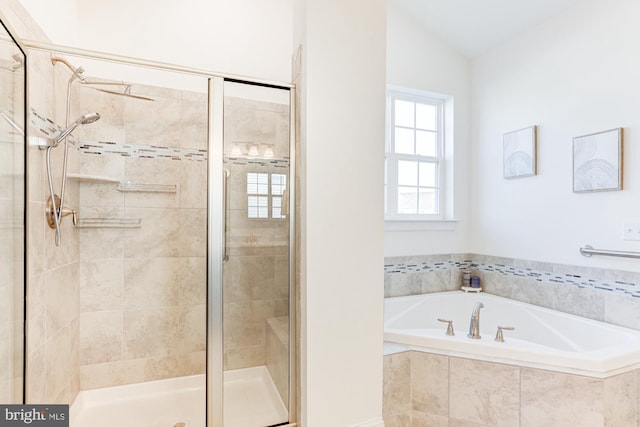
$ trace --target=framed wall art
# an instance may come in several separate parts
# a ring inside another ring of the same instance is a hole
[[[623,186],[623,127],[573,138],[573,192],[611,191],[622,190]]]
[[[537,163],[537,125],[503,134],[503,176],[507,179],[526,177],[536,175]]]

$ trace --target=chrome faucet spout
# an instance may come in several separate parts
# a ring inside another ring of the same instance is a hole
[[[468,337],[474,339],[480,339],[481,337],[479,332],[480,330],[479,324],[480,320],[480,309],[485,307],[482,302],[476,302],[471,315]]]

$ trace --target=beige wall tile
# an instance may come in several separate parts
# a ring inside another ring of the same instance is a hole
[[[179,306],[202,304],[206,299],[207,286],[206,267],[206,257],[189,257],[179,259],[180,267],[180,274],[178,280],[179,287],[178,302]]]
[[[603,380],[528,368],[522,368],[521,379],[521,393],[522,397],[521,422],[521,427],[536,427],[546,425],[557,427],[577,427],[604,426],[604,410],[603,405],[604,393]]]
[[[180,188],[181,165],[181,161],[170,161],[165,159],[143,158],[127,158],[125,161],[125,181],[137,184],[151,184],[176,185],[176,192],[125,192],[125,207],[131,207],[160,208],[179,208],[181,187]]]
[[[494,426],[518,426],[520,401],[518,392],[520,384],[519,367],[452,357],[449,364],[450,372],[450,417],[465,421],[478,422]]]
[[[39,403],[51,403],[47,401],[46,388],[47,383],[46,374],[46,346],[43,342],[41,345],[30,350],[27,356],[28,360],[26,375],[26,403],[34,404]]]
[[[182,271],[180,259],[175,258],[126,258],[124,264],[123,305],[125,309],[145,308],[178,306],[178,294],[180,286],[180,275]]]
[[[411,413],[412,412],[408,411],[403,413],[391,415],[384,415],[384,427],[412,427],[412,418]]]
[[[180,212],[179,224],[180,230],[178,243],[179,247],[179,256],[188,257],[201,257],[206,255],[207,245],[207,216],[206,209],[182,209]]]
[[[45,339],[46,304],[45,293],[46,287],[44,275],[37,275],[30,278],[27,288],[27,303],[28,307],[27,314],[27,340],[26,349],[27,353],[35,349],[43,343]]]
[[[396,354],[384,356],[383,363],[383,376],[384,380],[383,393],[383,413],[385,417],[397,414],[406,413],[411,411],[411,358],[410,353],[404,352]]]
[[[445,356],[421,352],[411,352],[411,385],[412,409],[425,413],[437,415],[448,416],[449,412],[449,357]]]
[[[206,304],[184,307],[180,307],[178,331],[178,351],[181,353],[190,353],[206,350]]]
[[[231,370],[264,365],[265,361],[265,347],[263,343],[258,345],[246,346],[230,348],[225,348],[224,355],[224,370]]]
[[[48,339],[62,329],[68,326],[72,320],[78,316],[79,309],[78,286],[77,276],[74,277],[71,273],[71,266],[69,265],[45,273],[45,283],[46,323],[45,334]]]
[[[450,419],[449,423],[449,427],[491,427],[487,425],[471,422],[466,421],[462,420]]]
[[[144,371],[146,362],[145,359],[135,359],[84,366],[80,367],[80,377],[81,389],[86,390],[145,381]]]
[[[71,392],[71,379],[73,371],[78,368],[72,363],[75,359],[70,350],[73,346],[72,341],[77,338],[72,337],[72,332],[70,326],[66,326],[60,330],[46,341],[45,345],[46,349],[45,371],[46,385],[46,393],[45,398],[50,400],[46,403],[70,403],[72,399]]]
[[[93,311],[114,310],[122,308],[123,298],[123,291],[124,269],[122,258],[94,258],[80,261],[80,311],[84,313]]]
[[[85,313],[81,314],[80,319],[79,337],[80,343],[80,364],[85,365],[96,364],[121,360],[122,356],[123,328],[123,314],[121,310],[115,311],[105,311]]]
[[[177,338],[179,311],[178,307],[167,307],[165,308],[156,308],[132,310],[125,310],[124,314],[123,359],[135,359],[169,355],[178,353]]]
[[[435,415],[430,413],[426,413],[414,410],[412,413],[412,420],[411,427],[449,427],[449,417],[440,415]]]
[[[85,260],[98,258],[102,259],[107,258],[123,258],[125,238],[125,229],[111,228],[88,228],[80,230],[80,259]]]
[[[637,423],[636,416],[637,395],[636,372],[631,372],[615,376],[604,380],[604,418],[605,426],[613,427],[614,426],[633,426]]]
[[[181,251],[180,245],[175,243],[180,242],[181,237],[180,222],[180,213],[175,209],[147,208],[126,208],[125,212],[127,217],[134,218],[139,218],[142,220],[140,228],[126,229],[124,234],[125,242],[125,249],[124,254],[126,258],[144,257],[175,257],[180,255]]]
[[[206,209],[207,193],[207,162],[189,161],[183,161],[179,163],[181,168],[180,183],[180,208],[185,209]]]

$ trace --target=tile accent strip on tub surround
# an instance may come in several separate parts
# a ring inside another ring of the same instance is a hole
[[[531,262],[480,255],[463,254],[457,255],[441,255],[417,257],[398,257],[385,259],[384,271],[386,275],[417,273],[429,273],[441,271],[458,271],[466,269],[473,271],[489,272],[509,276],[556,284],[563,284],[580,288],[589,288],[629,296],[640,299],[640,273],[620,272],[613,270],[601,270],[598,275],[594,269],[567,265]],[[611,272],[612,279],[602,279],[601,277],[605,271]],[[531,267],[518,266],[518,263],[528,263]]]
[[[115,142],[107,141],[78,141],[73,135],[69,135],[68,140],[70,146],[85,154],[112,154],[126,157],[145,158],[156,158],[172,160],[182,160],[203,161],[207,161],[207,150],[201,149],[177,148],[151,145],[119,144]],[[30,125],[44,134],[49,137],[53,137],[63,130],[60,126],[56,125],[54,121],[37,112],[32,107],[29,119]]]

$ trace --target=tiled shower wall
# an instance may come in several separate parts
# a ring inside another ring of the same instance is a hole
[[[204,373],[206,361],[206,234],[207,166],[205,155],[193,157],[189,153],[207,153],[207,95],[147,86],[135,85],[132,91],[155,99],[150,101],[107,94],[80,86],[75,88],[73,110],[79,113],[100,112],[101,120],[78,131],[80,158],[77,174],[114,180],[118,182],[95,182],[79,179],[79,215],[81,219],[120,221],[140,220],[139,227],[120,226],[79,228],[79,308],[80,314],[79,339],[80,389],[88,389]],[[166,185],[169,192],[146,191],[124,192],[118,190],[119,183]]]
[[[460,289],[462,282],[462,270],[468,269],[480,277],[483,289],[488,293],[634,329],[640,330],[640,273],[548,263],[472,254],[445,254],[439,255],[385,258],[385,297],[391,297]]]

